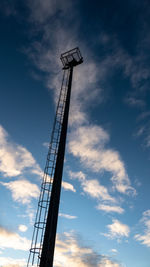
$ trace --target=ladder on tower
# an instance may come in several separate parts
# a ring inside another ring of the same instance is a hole
[[[39,267],[42,248],[45,230],[48,211],[50,200],[51,192],[53,181],[56,162],[57,158],[58,148],[60,137],[64,112],[67,91],[68,85],[69,69],[65,69],[63,74],[63,78],[59,97],[57,106],[56,111],[52,133],[47,156],[46,165],[44,171],[43,179],[41,187],[40,195],[38,205],[34,227],[33,235],[32,240],[31,247],[28,260],[27,267],[31,266],[35,266]]]

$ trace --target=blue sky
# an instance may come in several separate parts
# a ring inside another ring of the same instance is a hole
[[[0,101],[0,204],[1,219],[0,224],[0,267],[22,267],[26,266],[33,230],[34,217],[36,212],[41,181],[53,123],[56,105],[62,77],[62,66],[60,60],[60,54],[79,45],[85,63],[75,68],[73,81],[71,103],[63,179],[55,255],[54,267],[93,267],[149,267],[150,257],[150,198],[149,194],[150,160],[150,42],[149,32],[150,28],[150,12],[149,1],[90,1],[48,0],[6,1],[2,0],[0,4],[0,30],[1,34],[0,51],[0,66],[1,70],[0,81],[1,94]]]

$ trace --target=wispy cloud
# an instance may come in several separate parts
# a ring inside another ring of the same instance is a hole
[[[1,267],[25,267],[26,265],[26,259],[17,259],[9,257],[0,257],[0,259]]]
[[[60,54],[77,46],[80,45],[82,50],[83,43],[81,45],[79,39],[78,41],[76,30],[72,29],[72,30],[62,28],[60,25],[55,32],[51,33],[49,32],[49,28],[46,30],[48,35],[48,42],[50,42],[49,48],[42,43],[34,43],[32,48],[31,46],[27,52],[32,59],[37,68],[43,71],[46,75],[46,85],[49,89],[54,91],[54,101],[57,102],[59,92],[62,78],[62,72],[57,71],[62,68],[61,63],[59,59]],[[73,79],[73,88],[72,93],[69,120],[69,125],[79,125],[85,123],[87,120],[87,108],[95,99],[100,101],[102,98],[102,88],[98,84],[100,78],[99,71],[99,67],[93,59],[89,52],[87,52],[89,55],[86,64],[82,64],[75,69]],[[84,48],[86,52],[87,48]]]
[[[115,202],[115,199],[113,197],[112,198],[108,192],[107,188],[101,185],[100,184],[98,180],[94,179],[92,180],[85,180],[82,184],[83,191],[92,197],[97,199],[101,199],[105,201],[110,201]]]
[[[6,229],[2,227],[0,227],[0,248],[3,249],[7,248],[11,248],[15,250],[19,250],[28,251],[30,246],[31,241],[29,240],[25,237],[23,237],[18,234],[14,232],[9,231]]]
[[[66,50],[78,45],[84,48],[85,56],[88,54],[88,59],[90,56],[90,52],[79,39],[80,25],[82,15],[78,6],[78,0],[77,2],[65,0],[57,0],[54,2],[47,0],[44,1],[40,0],[27,0],[26,4],[29,10],[29,18],[32,28],[34,27],[34,35],[37,33],[42,32],[42,37],[40,42],[36,41],[33,45],[35,50],[35,43],[41,46],[40,50],[35,51],[38,53],[35,61],[40,69],[41,68],[45,71],[50,70],[50,62],[55,62],[54,58],[66,49]],[[98,65],[96,69],[99,69],[99,73],[101,77],[106,77],[105,74],[113,71],[115,67],[122,69],[126,77],[129,77],[133,88],[143,90],[146,86],[146,82],[150,76],[148,57],[149,45],[149,33],[147,29],[145,36],[140,40],[138,40],[137,45],[134,50],[134,55],[131,56],[128,51],[124,49],[119,41],[114,35],[109,35],[101,31],[97,33],[97,44],[99,43],[107,49],[107,54]],[[72,22],[73,19],[77,21],[74,25]],[[32,50],[32,55],[35,60],[35,55]],[[71,22],[71,30],[69,28]],[[88,80],[88,75],[85,76]],[[51,19],[55,17],[55,20]]]
[[[79,66],[75,70],[74,75],[69,122],[74,129],[70,135],[69,148],[70,151],[74,156],[79,157],[84,166],[88,167],[94,171],[99,172],[105,171],[110,173],[113,184],[113,188],[119,192],[125,194],[131,192],[135,194],[135,190],[131,186],[129,178],[125,168],[125,165],[118,151],[114,149],[105,148],[109,140],[109,134],[100,127],[95,125],[87,126],[88,122],[89,108],[92,103],[103,100],[104,94],[103,86],[108,79],[109,73],[113,72],[114,67],[119,67],[124,69],[125,75],[130,76],[132,80],[132,82],[136,80],[135,76],[133,80],[133,71],[131,75],[133,62],[127,54],[122,48],[118,49],[118,45],[113,47],[113,53],[109,54],[99,62],[91,53],[87,46],[78,38],[78,33],[79,27],[78,23],[71,30],[65,25],[60,22],[59,18],[55,20],[55,30],[54,32],[53,27],[49,28],[49,20],[57,11],[59,9],[63,18],[68,9],[74,11],[70,14],[74,16],[78,15],[73,8],[74,4],[69,5],[66,3],[65,8],[59,7],[59,0],[53,5],[47,2],[43,4],[40,0],[39,6],[34,2],[29,1],[29,7],[32,19],[35,23],[34,26],[39,28],[42,33],[42,37],[41,41],[32,42],[32,46],[26,51],[36,66],[46,74],[47,79],[46,84],[49,89],[53,89],[55,93],[55,103],[58,96],[61,80],[61,74],[57,71],[62,67],[58,57],[62,52],[79,45],[81,49],[81,52],[84,51],[83,56],[86,57],[86,63]],[[83,190],[92,195],[93,197],[94,191],[91,191],[92,185],[96,183],[99,185],[99,197],[107,199],[111,198],[108,190],[95,179],[82,183]],[[110,45],[111,36],[104,36],[103,41],[104,45]],[[41,13],[38,20],[38,7],[41,6]],[[121,213],[122,209],[112,208],[111,209]],[[51,5],[51,11],[46,10],[46,7]],[[69,16],[66,17],[69,21]]]
[[[113,223],[109,225],[107,225],[108,231],[108,233],[106,233],[102,234],[111,239],[115,239],[115,238],[119,240],[124,237],[128,237],[130,233],[130,229],[128,225],[124,224],[118,220],[117,219],[113,219]]]
[[[96,207],[98,210],[102,210],[106,212],[107,213],[111,213],[115,212],[120,214],[124,213],[124,209],[119,206],[108,205],[100,204]]]
[[[80,159],[83,165],[89,168],[95,172],[106,171],[112,174],[111,180],[115,189],[121,193],[128,193],[131,191],[135,194],[135,190],[131,187],[129,178],[126,171],[124,163],[121,158],[119,154],[116,150],[105,148],[106,144],[109,140],[109,136],[107,132],[99,126],[90,125],[92,126],[79,126],[76,130],[72,131],[69,137],[69,145],[68,143],[69,152]]]
[[[17,176],[22,174],[26,171],[29,171],[34,174],[41,176],[42,174],[40,167],[32,155],[26,148],[11,141],[9,135],[5,130],[0,124],[0,172],[6,177],[12,177]]]
[[[109,194],[107,187],[101,185],[99,181],[95,179],[86,179],[86,175],[82,172],[75,172],[69,171],[69,177],[72,179],[78,179],[81,185],[83,192],[87,194],[89,196],[96,199],[98,203],[99,204],[95,207],[99,210],[102,210],[108,213],[110,213],[114,212],[122,214],[124,211],[124,209],[119,206],[119,204],[117,205],[117,199]],[[116,205],[114,205],[115,203]]]
[[[116,202],[115,198],[112,197],[108,192],[107,188],[105,186],[101,185],[99,181],[95,179],[86,179],[86,175],[82,172],[75,172],[69,171],[69,174],[70,178],[78,179],[80,181],[83,191],[84,192],[93,198],[94,198],[98,200],[108,201],[112,202]]]
[[[68,266],[77,267],[94,267],[92,266],[99,267],[121,267],[122,265],[104,255],[101,255],[97,253],[90,247],[81,245],[79,241],[79,238],[72,232],[68,232],[70,233],[65,233],[62,235],[58,235],[57,237],[56,246],[56,250],[55,254],[54,263],[56,267],[66,266],[66,261]]]
[[[24,232],[26,232],[28,228],[26,225],[22,225],[22,224],[18,226],[19,231]]]
[[[76,219],[78,217],[76,216],[62,213],[59,213],[59,216],[67,219]]]
[[[143,212],[143,215],[141,220],[140,221],[141,223],[144,227],[144,233],[142,234],[140,233],[139,235],[139,233],[134,236],[135,240],[139,241],[142,244],[148,247],[150,247],[150,210],[145,210],[147,211]]]
[[[88,114],[87,109],[95,99],[99,99],[99,102],[102,98],[102,89],[99,84],[98,86],[99,76],[99,71],[98,66],[90,57],[92,56],[88,55],[90,56],[85,65],[84,63],[76,69],[75,70],[74,75],[73,86],[71,102],[71,106],[69,118],[69,124],[72,125],[76,126],[81,125],[87,122],[88,120]]]
[[[86,175],[81,171],[77,172],[69,171],[69,175],[70,179],[77,179],[81,182],[85,180],[86,179]]]
[[[119,253],[118,252],[117,249],[111,249],[111,252],[115,254]]]
[[[29,182],[28,180],[15,180],[17,181],[7,182],[8,183],[0,182],[0,183],[11,191],[13,200],[19,202],[23,204],[29,204],[31,202],[32,198],[37,198],[39,195],[39,189],[37,185]]]
[[[107,256],[99,254],[96,252],[90,247],[81,245],[81,241],[80,243],[81,238],[73,232],[67,232],[69,233],[58,234],[57,236],[55,253],[54,260],[54,265],[57,267],[66,266],[66,264],[73,267],[94,267],[92,266],[99,267],[122,267],[122,264]],[[28,250],[29,245],[29,241],[27,239],[23,238],[22,238],[18,235],[14,233],[9,232],[4,229],[1,231],[0,229],[0,234],[2,237],[2,248],[9,247],[9,248],[13,246],[14,249],[17,249]],[[2,267],[6,266],[7,267],[21,267],[25,266],[26,260],[24,259],[15,259],[8,257],[0,257],[0,262],[1,260]],[[1,248],[1,244],[0,242],[0,246]]]
[[[64,189],[65,190],[69,191],[76,192],[76,190],[73,185],[67,182],[63,181],[62,182],[62,186]]]
[[[75,69],[74,73],[73,86],[69,119],[69,124],[81,124],[87,121],[86,109],[90,105],[92,100],[102,98],[102,91],[101,86],[98,85],[98,81],[103,77],[104,71],[102,70],[104,66],[98,66],[87,46],[86,47],[79,37],[79,29],[80,25],[77,18],[76,20],[76,24],[72,25],[71,30],[68,26],[74,17],[78,17],[78,10],[76,9],[77,3],[66,0],[63,1],[57,0],[54,5],[47,0],[43,3],[41,0],[35,1],[28,0],[28,6],[30,14],[30,19],[32,22],[32,26],[36,32],[42,32],[42,39],[39,41],[32,42],[31,46],[25,49],[26,52],[38,69],[45,73],[43,80],[46,76],[46,85],[50,90],[53,89],[55,102],[57,102],[62,76],[62,73],[58,71],[62,68],[62,66],[59,58],[61,53],[80,45],[81,51],[85,51],[83,56],[88,54],[88,58],[86,60],[86,64],[82,64]],[[55,21],[51,19],[51,27],[49,27],[49,21],[58,11],[61,16],[55,16]],[[63,17],[67,23],[62,23]]]
[[[139,46],[134,56],[132,56],[124,49],[122,47],[119,43],[117,39],[115,39],[115,42],[112,42],[113,51],[113,55],[114,56],[110,57],[111,62],[113,58],[114,60],[115,61],[111,63],[114,65],[122,68],[124,75],[130,79],[132,87],[136,90],[139,90],[136,92],[135,90],[135,94],[138,94],[141,90],[141,92],[147,89],[146,86],[147,86],[146,82],[147,80],[150,76],[149,68],[149,64],[147,64],[146,53],[144,56],[142,45],[141,47]],[[145,87],[144,85],[145,82]]]

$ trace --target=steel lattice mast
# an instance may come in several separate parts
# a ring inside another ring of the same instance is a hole
[[[36,217],[34,226],[34,230],[33,235],[29,257],[27,267],[33,266],[42,267],[53,267],[53,262],[55,243],[58,215],[61,187],[64,159],[67,130],[69,110],[71,91],[73,71],[74,67],[82,63],[83,61],[79,48],[75,48],[65,53],[61,54],[61,60],[63,64],[63,70],[64,70],[61,88],[57,106],[55,118],[47,157],[41,189]]]

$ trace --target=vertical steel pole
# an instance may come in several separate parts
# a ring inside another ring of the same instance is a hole
[[[53,267],[53,263],[55,244],[57,225],[58,215],[60,198],[63,169],[64,158],[65,152],[65,148],[67,131],[68,119],[70,102],[71,90],[73,71],[73,65],[69,70],[70,72],[69,77],[67,94],[63,120],[62,124],[62,128],[61,132],[59,145],[57,158],[55,171],[52,189],[50,202],[47,219],[44,238],[43,245],[40,262],[40,267]]]

